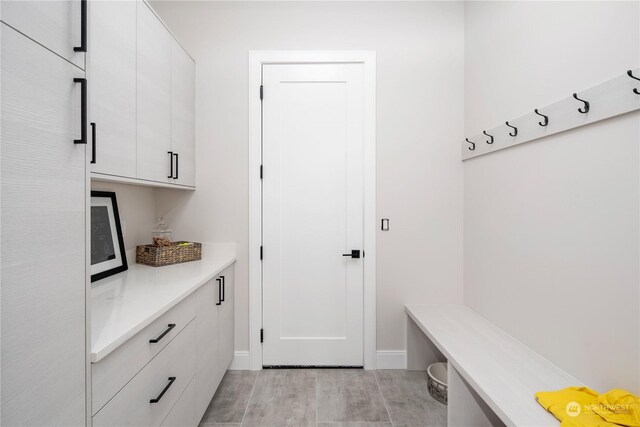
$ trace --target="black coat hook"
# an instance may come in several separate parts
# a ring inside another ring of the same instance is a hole
[[[484,134],[490,138],[491,139],[485,142],[488,144],[493,144],[494,140],[494,136],[491,135],[486,133],[487,132],[483,130],[483,134]]]
[[[632,74],[632,70],[628,70],[627,72],[628,76],[632,78],[633,79],[640,81],[640,78],[636,77]],[[633,91],[635,93],[638,95],[640,95],[640,91],[636,88],[634,88]]]
[[[471,145],[472,146],[467,148],[472,151],[475,150],[475,146],[476,144],[468,140],[470,139],[466,138],[465,138],[467,142],[471,144]]]
[[[534,112],[545,119],[544,120],[543,122],[538,122],[540,126],[547,126],[549,122],[548,116],[547,116],[543,114],[539,113],[538,109],[535,109]]]
[[[513,129],[513,133],[511,132],[508,134],[513,137],[517,136],[518,132],[517,127],[510,125],[507,120],[507,122],[505,122],[507,126],[508,126]]]
[[[590,104],[589,102],[579,98],[578,97],[576,93],[574,93],[573,96],[575,99],[584,103],[584,108],[578,108],[578,110],[579,112],[584,114],[589,112],[590,108]]]

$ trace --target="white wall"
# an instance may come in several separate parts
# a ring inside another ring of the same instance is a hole
[[[156,224],[156,219],[155,215],[156,207],[156,201],[153,188],[140,186],[128,185],[93,181],[91,187],[92,191],[111,191],[115,192],[118,205],[119,216],[123,227],[123,237],[125,244],[125,251],[133,250],[138,245],[151,243],[151,234]]]
[[[377,215],[391,219],[391,232],[378,232],[377,349],[402,351],[405,347],[403,306],[408,302],[462,302],[462,168],[456,143],[463,135],[463,4],[458,2],[153,2],[153,6],[197,62],[197,192],[190,194],[158,189],[158,215],[165,215],[182,238],[204,241],[236,241],[238,246],[236,301],[236,350],[248,350],[248,50],[373,50],[377,52]]]
[[[639,219],[639,171],[640,116],[637,112],[473,159],[464,163],[464,302],[592,388],[603,392],[615,386],[640,392]],[[469,136],[623,73],[640,64],[640,7],[638,2],[468,2],[465,8],[465,133]]]

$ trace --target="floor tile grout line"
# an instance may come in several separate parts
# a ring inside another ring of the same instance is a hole
[[[390,424],[391,422],[392,427],[395,427],[394,423],[387,405],[386,398],[383,393],[381,388],[377,377],[376,371],[374,368],[373,373],[374,377],[376,381],[377,386],[384,403],[385,409],[389,418]]]
[[[328,424],[340,426],[344,426],[346,424],[350,424],[375,425],[387,425],[391,423],[389,422],[383,422],[373,421],[375,422],[367,421],[350,421],[344,422],[339,421],[335,422],[323,422],[323,425]]]
[[[318,391],[318,373],[316,370],[315,375],[315,385],[316,405],[316,427],[320,426],[319,425],[319,417],[318,410],[319,406]]]
[[[256,375],[252,389],[244,411],[242,419],[240,423],[241,427],[244,423],[245,418],[248,411],[253,394],[254,391],[257,383],[258,378],[261,372],[261,369]]]

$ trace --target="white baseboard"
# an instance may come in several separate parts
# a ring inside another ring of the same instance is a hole
[[[376,356],[376,369],[406,369],[406,351],[391,351],[383,350],[381,351],[377,351]],[[248,351],[235,351],[234,358],[228,370],[250,370],[250,360]]]
[[[376,352],[376,369],[406,369],[407,364],[406,359],[406,351],[396,351],[380,350]]]
[[[250,360],[248,351],[235,351],[233,360],[228,370],[250,370]]]

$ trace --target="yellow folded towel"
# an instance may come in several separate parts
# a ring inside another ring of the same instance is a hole
[[[624,390],[614,389],[602,395],[586,387],[570,387],[565,389],[551,392],[537,392],[535,397],[539,404],[561,421],[561,427],[606,427],[615,426],[640,427],[640,398]]]
[[[614,389],[598,397],[598,404],[594,410],[599,416],[608,421],[619,425],[631,427],[640,427],[640,398],[625,390]]]

